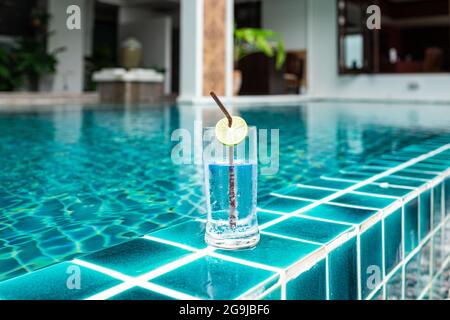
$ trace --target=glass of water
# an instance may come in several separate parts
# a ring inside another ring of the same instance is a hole
[[[256,213],[257,193],[257,132],[256,127],[248,127],[248,133],[245,139],[237,145],[231,146],[224,145],[215,138],[215,128],[203,128],[203,158],[207,211],[208,215],[206,228],[205,239],[207,244],[224,249],[237,249],[253,247],[257,244],[260,238]]]

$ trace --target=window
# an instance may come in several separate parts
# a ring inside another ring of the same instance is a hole
[[[450,25],[449,0],[337,0],[338,24],[339,70],[340,74],[363,73],[437,73],[450,72]],[[366,23],[368,18],[367,7],[374,4],[378,5],[381,10],[381,30],[368,30]]]

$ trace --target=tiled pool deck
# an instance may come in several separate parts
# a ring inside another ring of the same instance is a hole
[[[261,232],[261,241],[255,249],[240,251],[226,251],[207,247],[203,241],[204,221],[198,220],[184,223],[71,261],[58,264],[0,283],[0,299],[429,299],[446,298],[449,290],[450,266],[450,153],[449,136],[441,136],[419,144],[409,146],[396,153],[382,156],[363,165],[350,167],[332,175],[276,191],[259,204],[258,216]]]

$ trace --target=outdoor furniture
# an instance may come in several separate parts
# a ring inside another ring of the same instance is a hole
[[[98,83],[98,89],[100,97],[100,102],[105,103],[143,103],[161,101],[164,95],[164,75],[151,69],[134,69],[126,70],[122,68],[115,69],[102,69],[101,71],[94,73],[93,80]]]
[[[304,72],[304,60],[300,58],[297,54],[288,52],[286,57],[284,78],[285,84],[285,93],[290,94],[299,94],[300,90],[302,84]]]
[[[242,73],[242,85],[239,94],[242,95],[269,95],[284,94],[284,87],[283,70],[276,70],[276,63],[274,57],[268,57],[262,53],[253,53],[241,59],[238,64],[238,68]]]

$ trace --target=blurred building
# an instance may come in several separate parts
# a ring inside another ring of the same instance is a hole
[[[50,16],[49,28],[53,33],[47,40],[48,51],[63,47],[67,50],[57,55],[58,63],[56,72],[50,81],[41,81],[40,90],[45,91],[77,93],[96,89],[91,74],[98,69],[119,67],[119,48],[124,39],[136,38],[143,46],[142,68],[152,68],[164,73],[164,92],[186,102],[202,101],[211,89],[224,96],[233,97],[234,68],[241,69],[242,76],[239,94],[243,96],[274,96],[286,101],[307,97],[353,99],[392,99],[449,101],[450,71],[450,26],[449,1],[443,0],[206,0],[1,0],[0,5],[0,44],[13,45],[17,38],[29,33],[29,17],[36,6],[44,7]],[[234,51],[233,31],[235,27],[271,29],[282,35],[287,58],[281,70],[274,70],[273,60],[261,54],[255,54],[236,63],[233,58]],[[72,14],[67,11],[70,5],[79,5],[81,16],[81,29],[68,29],[67,20]],[[376,4],[380,10],[381,29],[370,29],[368,19],[376,19],[377,12],[367,8]]]

